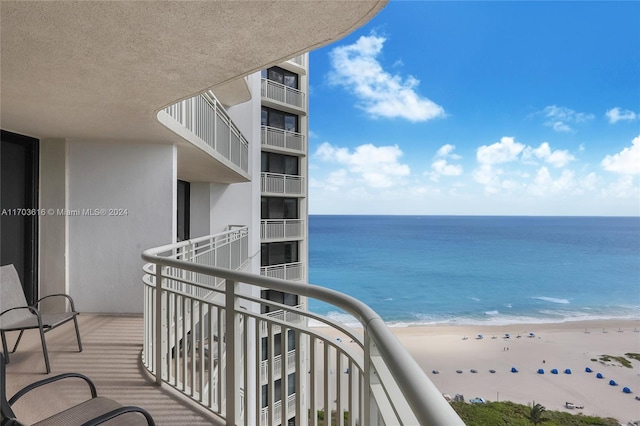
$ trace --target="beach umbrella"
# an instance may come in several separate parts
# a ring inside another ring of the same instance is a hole
[[[565,375],[566,374],[571,374],[571,372],[572,374],[571,369],[568,368],[564,370]]]
[[[591,371],[593,370],[588,367],[586,367],[585,372],[589,373],[593,372]]]
[[[599,379],[602,379],[603,377],[604,376],[600,373],[597,373],[596,377]]]
[[[535,337],[535,334],[532,332],[530,332],[529,335],[529,337]]]
[[[558,374],[558,370],[556,369],[552,369],[551,372],[553,374]]]
[[[541,368],[537,370],[538,374],[544,374],[544,370]]]
[[[631,392],[630,388],[626,387],[624,387],[623,390],[624,393],[630,394]]]
[[[610,380],[609,383],[609,385],[613,386],[617,386],[618,385],[614,380]]]
[[[514,367],[512,367],[511,370],[512,373],[516,373],[519,371]]]

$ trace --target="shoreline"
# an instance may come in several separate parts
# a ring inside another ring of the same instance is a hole
[[[552,410],[615,418],[622,424],[640,419],[640,401],[634,399],[640,393],[640,361],[624,355],[628,353],[640,354],[640,320],[626,320],[612,319],[533,324],[487,325],[459,325],[443,324],[390,327],[391,331],[441,392],[452,396],[462,393],[467,401],[472,398],[481,397],[488,401],[505,400],[527,405],[534,401]],[[614,361],[609,362],[600,360],[602,355],[621,356],[629,360],[633,368],[622,367]],[[336,337],[343,336],[339,331],[327,329],[326,333]],[[567,409],[564,402],[570,402],[583,409]],[[628,395],[622,392],[623,387],[629,387],[633,393]],[[602,373],[603,379],[596,378],[596,373]],[[586,367],[591,367],[592,373],[585,372]],[[608,385],[614,379],[618,386]],[[559,374],[552,374],[551,369],[557,369]],[[566,374],[565,369],[570,369],[572,374]],[[355,328],[356,332],[362,332],[362,328]],[[518,373],[510,372],[514,366]],[[538,369],[543,369],[544,374],[539,374]]]

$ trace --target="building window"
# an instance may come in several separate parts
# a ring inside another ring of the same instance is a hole
[[[270,197],[261,197],[261,219],[295,219],[299,218],[298,207],[298,199],[294,198]]]
[[[185,181],[178,180],[177,185],[177,242],[188,240],[190,237],[190,183]]]
[[[261,74],[263,78],[279,83],[291,88],[298,89],[298,74],[285,70],[279,67],[272,67],[266,70],[262,70]]]
[[[299,262],[298,251],[298,241],[290,241],[288,242],[283,242],[267,243],[261,244],[261,266],[277,265],[290,263]]]
[[[261,116],[261,124],[263,125],[294,132],[298,132],[298,116],[294,114],[288,113],[270,108],[262,107]]]
[[[278,303],[290,306],[298,306],[298,295],[272,290],[261,290],[261,298]],[[288,335],[287,350],[291,350],[295,349],[295,330],[289,330]],[[267,313],[280,309],[266,305],[261,305],[261,313]],[[266,346],[263,346],[263,351],[266,351]]]
[[[299,162],[298,157],[267,152],[261,152],[261,171],[265,172],[299,176],[299,168],[298,166]]]
[[[287,395],[289,396],[295,394],[295,372],[290,374],[289,374],[287,380],[288,378],[288,390]]]

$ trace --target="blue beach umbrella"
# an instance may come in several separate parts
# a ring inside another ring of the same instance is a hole
[[[603,379],[603,375],[601,373],[597,373],[596,377],[599,379]]]
[[[541,368],[537,370],[538,374],[544,374],[544,370]]]
[[[519,371],[514,367],[512,367],[511,370],[512,373],[516,373]]]
[[[624,387],[622,391],[627,394],[628,394],[632,393],[630,389],[631,388],[625,387]]]
[[[552,369],[551,372],[553,374],[558,374],[558,370],[556,369]]]
[[[586,367],[585,372],[589,373],[593,372],[591,371],[593,370],[588,367]]]
[[[564,370],[565,375],[566,374],[571,374],[571,372],[572,374],[571,369],[568,369],[568,368]]]
[[[610,380],[609,383],[609,385],[613,386],[617,386],[618,385],[614,380]]]

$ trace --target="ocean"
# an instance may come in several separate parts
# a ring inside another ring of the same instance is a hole
[[[309,282],[343,292],[368,304],[392,327],[424,324],[497,325],[524,323],[552,323],[580,320],[611,319],[640,319],[640,217],[483,217],[461,216],[352,216],[310,215],[309,220]],[[350,324],[356,322],[353,318],[333,307],[317,301],[309,301],[311,310]]]

